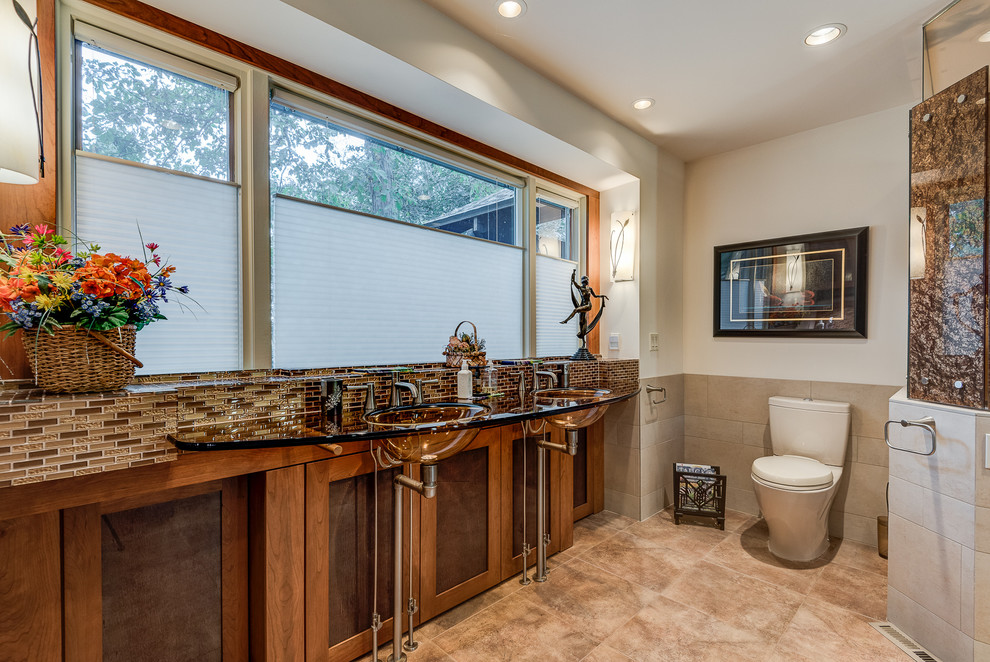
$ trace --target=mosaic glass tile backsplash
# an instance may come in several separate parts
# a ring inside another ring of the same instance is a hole
[[[7,382],[0,394],[0,488],[176,460],[180,452],[165,439],[168,435],[226,422],[286,418],[300,419],[308,426],[318,426],[321,379],[331,376],[342,380],[347,387],[375,383],[375,407],[389,406],[393,374],[412,384],[422,379],[425,400],[431,402],[456,400],[456,370],[437,363],[298,371],[268,370],[143,377],[122,391],[67,395],[44,394],[27,382]],[[520,380],[524,381],[524,393],[532,393],[535,369],[554,372],[561,381],[565,364],[570,363],[571,386],[599,386],[639,380],[638,360],[612,360],[573,362],[561,359],[545,359],[536,366],[495,364],[495,393],[504,406],[518,406]],[[365,403],[363,390],[344,390],[343,401],[345,432],[349,421],[359,421]],[[485,380],[484,370],[474,370],[474,393],[481,396]],[[409,404],[412,396],[406,390],[400,393],[402,404]]]

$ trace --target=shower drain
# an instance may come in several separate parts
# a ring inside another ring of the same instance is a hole
[[[907,636],[895,626],[888,622],[872,622],[870,625],[904,651],[913,659],[923,662],[941,662],[941,660]]]

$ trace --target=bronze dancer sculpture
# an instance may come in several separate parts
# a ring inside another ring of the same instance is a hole
[[[587,336],[599,322],[605,307],[605,301],[609,298],[605,295],[598,295],[589,284],[588,276],[583,276],[579,285],[576,280],[576,269],[572,272],[571,281],[571,296],[574,308],[570,315],[560,323],[565,324],[571,320],[575,315],[579,315],[579,330],[577,335],[581,340],[581,346],[570,359],[575,360],[594,360],[594,357],[587,348]],[[592,309],[592,298],[598,298],[601,302],[599,310],[589,325],[587,315]]]

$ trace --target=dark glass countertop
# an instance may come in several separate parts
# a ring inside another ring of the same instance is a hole
[[[638,382],[630,381],[599,387],[609,389],[611,393],[603,400],[592,403],[551,406],[534,404],[531,393],[522,407],[506,405],[506,399],[497,397],[473,398],[472,402],[488,405],[492,412],[465,421],[386,429],[371,429],[353,414],[338,433],[329,434],[319,429],[318,412],[287,412],[283,415],[267,416],[262,418],[231,420],[220,423],[198,426],[166,436],[176,447],[185,451],[202,451],[271,448],[308,445],[345,444],[405,436],[411,434],[429,434],[434,431],[493,427],[533,420],[559,413],[573,412],[598,406],[615,404],[635,396],[640,390]],[[574,386],[575,390],[598,387]]]

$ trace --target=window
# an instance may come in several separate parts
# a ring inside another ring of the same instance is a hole
[[[536,203],[536,233],[538,250],[535,259],[536,305],[536,356],[571,355],[578,347],[578,318],[574,317],[566,324],[560,324],[573,310],[571,296],[571,276],[579,269],[578,248],[580,235],[578,223],[580,212],[578,202],[544,191],[538,191]]]
[[[62,161],[71,216],[68,232],[83,243],[98,242],[103,251],[142,257],[142,244],[153,241],[177,268],[173,281],[190,286],[191,300],[171,301],[161,309],[170,321],[149,326],[138,335],[137,353],[149,374],[440,361],[449,334],[465,319],[475,322],[491,357],[571,354],[576,347],[576,321],[559,324],[571,311],[570,279],[583,250],[582,203],[551,183],[538,190],[539,180],[366,111],[344,106],[250,67],[143,28],[133,29],[147,45],[92,25],[87,7],[70,3],[66,45],[73,44],[72,89],[65,91],[62,116],[69,153]],[[268,114],[254,113],[267,96]],[[261,183],[241,191],[243,181]],[[267,130],[268,144],[255,138]],[[132,34],[122,23],[112,29]]]
[[[141,374],[239,369],[241,364],[238,188],[231,183],[230,96],[237,82],[227,76],[81,23],[76,30],[76,86],[74,176],[74,236],[82,243],[99,243],[101,250],[141,258],[145,241],[161,244],[160,253],[176,266],[175,282],[189,286],[191,300],[171,301],[160,306],[169,323],[148,325],[138,336],[137,355],[145,364]]]
[[[437,361],[446,338],[463,318],[478,325],[493,356],[517,356],[523,354],[523,252],[518,245],[517,211],[521,185],[498,173],[479,174],[427,154],[428,145],[402,145],[353,128],[353,120],[326,114],[331,111],[278,91],[271,106],[272,252],[272,366],[294,368],[398,362]],[[299,303],[300,283],[306,283],[306,306]]]

